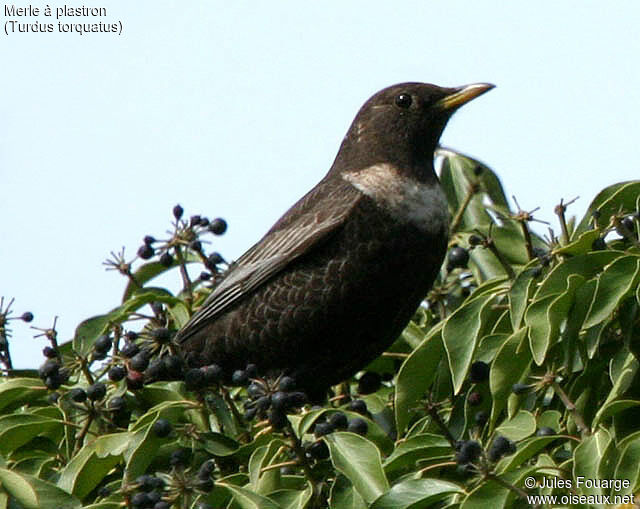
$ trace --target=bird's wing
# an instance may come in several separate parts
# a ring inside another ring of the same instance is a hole
[[[302,255],[309,252],[343,224],[347,216],[363,195],[350,185],[329,186],[323,181],[300,200],[279,220],[263,238],[236,261],[227,272],[223,280],[213,290],[203,305],[177,334],[176,341],[183,342],[278,273],[288,264]]]

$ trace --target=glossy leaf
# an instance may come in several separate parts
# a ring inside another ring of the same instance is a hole
[[[574,232],[574,236],[578,235],[587,230],[591,229],[592,217],[593,211],[598,210],[600,216],[598,220],[600,224],[607,226],[612,215],[617,214],[622,210],[631,211],[636,210],[637,204],[637,198],[640,194],[640,180],[619,183],[609,186],[599,193],[589,206],[586,214]]]
[[[121,461],[121,457],[117,453],[113,455],[98,454],[98,451],[105,451],[104,444],[113,445],[112,437],[108,436],[99,437],[94,441],[83,447],[80,451],[62,470],[57,485],[63,490],[74,495],[80,499],[82,499],[96,487],[99,485],[103,478],[115,465]]]
[[[39,479],[35,477],[0,468],[0,483],[3,489],[20,504],[26,509],[80,509],[82,506],[80,500],[49,482]]]
[[[489,326],[488,316],[492,313],[491,305],[493,294],[485,294],[462,304],[447,320],[442,331],[442,335],[452,377],[454,393],[458,393],[465,379],[479,339]]]
[[[367,509],[368,506],[358,492],[351,483],[345,476],[338,474],[331,487],[329,502],[330,509]]]
[[[283,509],[282,507],[266,497],[258,494],[244,487],[236,486],[232,484],[217,482],[215,486],[225,489],[231,494],[232,494],[235,502],[241,509]]]
[[[506,406],[508,396],[511,394],[513,384],[518,383],[528,369],[531,363],[531,355],[529,349],[521,347],[526,338],[529,330],[525,327],[517,331],[508,338],[497,353],[492,365],[490,373],[490,386],[493,397],[492,402],[491,417],[490,421],[492,430],[499,416]]]
[[[444,498],[453,494],[461,494],[465,492],[461,487],[451,482],[435,479],[408,479],[393,486],[390,490],[375,501],[371,507],[373,509],[417,509],[434,505]]]
[[[638,285],[640,277],[640,257],[636,256],[625,256],[617,259],[607,266],[599,276],[596,290],[583,326],[587,328],[591,327],[605,320],[620,305],[621,301],[631,294]]]
[[[343,432],[335,432],[323,438],[329,446],[332,462],[335,468],[348,478],[365,502],[370,503],[390,488],[383,470],[379,451],[369,440],[353,433]]]
[[[396,428],[401,434],[410,422],[411,410],[424,396],[435,376],[437,367],[444,355],[444,349],[440,332],[428,336],[410,355],[404,362],[397,376],[395,396],[395,412]]]
[[[536,421],[534,416],[529,412],[525,410],[520,410],[514,417],[506,421],[496,428],[496,432],[497,432],[514,441],[519,441],[533,434],[536,429]]]
[[[573,479],[577,479],[580,475],[586,479],[596,479],[599,465],[605,450],[611,438],[608,432],[602,428],[597,430],[591,435],[583,438],[581,442],[576,448],[574,452]],[[598,488],[589,488],[584,486],[576,491],[582,494],[600,494],[603,492]]]
[[[384,465],[385,472],[390,476],[394,476],[399,471],[407,470],[415,468],[417,461],[425,462],[431,458],[453,457],[453,450],[450,443],[443,437],[439,435],[429,434],[419,434],[399,443],[391,455],[385,460]]]

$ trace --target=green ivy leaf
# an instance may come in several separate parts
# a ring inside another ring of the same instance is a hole
[[[538,265],[537,259],[525,267],[516,277],[509,292],[510,314],[513,329],[516,330],[520,329],[524,315],[530,300],[536,289],[536,284],[538,280],[534,275]]]
[[[559,339],[561,328],[566,320],[566,317],[574,302],[574,295],[577,289],[584,284],[585,280],[581,275],[572,274],[567,277],[567,287],[562,293],[547,295],[531,304],[525,314],[525,322],[529,329],[529,341],[533,359],[538,366],[543,363],[548,351]]]
[[[47,394],[47,390],[40,379],[34,378],[15,378],[11,379],[3,378],[0,381],[0,412],[7,407],[21,406],[29,403]]]
[[[436,368],[444,354],[441,332],[441,327],[438,327],[417,347],[403,363],[397,376],[396,385],[396,390],[394,395],[396,428],[399,433],[403,433],[409,423],[411,409],[421,400],[431,384],[437,372]]]
[[[523,439],[535,433],[536,427],[536,421],[534,416],[529,412],[525,410],[520,410],[516,415],[496,428],[496,432],[500,433],[511,440],[518,441]]]
[[[496,312],[490,308],[494,295],[490,294],[483,294],[464,303],[448,318],[443,327],[442,334],[449,364],[455,395],[459,392],[465,379],[475,351],[479,338],[483,336],[486,330],[490,326],[489,319]]]
[[[82,509],[82,503],[78,499],[51,483],[29,475],[19,473],[2,468],[0,468],[0,482],[4,490],[20,504],[26,509]]]
[[[280,469],[271,469],[262,473],[262,469],[272,464],[277,459],[276,455],[284,443],[278,439],[274,439],[268,445],[257,448],[250,457],[249,464],[249,479],[253,490],[257,493],[265,495],[275,490],[279,487],[280,473]]]
[[[601,427],[591,435],[583,438],[581,442],[574,451],[573,480],[581,476],[587,479],[596,479],[598,474],[599,466],[605,450],[611,439],[609,432]],[[582,484],[581,488],[576,486],[576,491],[581,494],[588,495],[602,494],[602,490],[598,488],[588,488]]]
[[[613,416],[626,410],[640,405],[640,401],[636,400],[614,400],[604,405],[598,410],[591,426],[595,428],[602,422]]]
[[[338,474],[331,487],[329,502],[330,509],[367,509],[367,505],[361,496],[351,483],[345,476]]]
[[[513,333],[506,341],[505,341],[494,359],[490,372],[490,388],[493,395],[490,424],[490,429],[493,429],[497,420],[507,403],[507,399],[511,393],[513,384],[519,381],[528,370],[532,360],[530,350],[526,348],[521,347],[528,333],[528,329],[525,327]]]
[[[246,488],[222,482],[216,482],[216,486],[225,489],[232,495],[235,502],[241,509],[283,509],[282,507],[266,497],[258,494]]]
[[[389,477],[395,477],[403,471],[415,468],[417,460],[424,464],[432,459],[440,459],[453,456],[453,452],[451,444],[443,437],[439,435],[429,434],[418,434],[399,443],[391,455],[385,461],[383,465],[386,473]]]
[[[44,435],[58,428],[61,432],[63,427],[60,421],[49,417],[25,413],[9,415],[0,417],[0,453],[6,457],[13,451],[26,444],[36,437]]]
[[[543,437],[531,437],[524,440],[519,444],[515,453],[502,459],[499,463],[496,470],[499,475],[507,472],[511,472],[521,467],[549,444],[558,438],[554,436],[547,436]]]
[[[611,216],[617,214],[621,211],[632,211],[636,209],[636,202],[637,198],[640,194],[640,180],[624,182],[615,184],[607,187],[599,193],[589,206],[586,214],[575,230],[573,237],[591,229],[592,216],[593,210],[598,210],[600,214],[598,221],[600,225],[606,226],[610,223]]]
[[[100,445],[106,444],[113,445],[113,438],[109,436],[99,437],[94,441],[82,448],[61,471],[57,486],[66,492],[70,493],[82,500],[89,493],[97,486],[111,469],[122,460],[121,456],[117,454],[113,455],[98,455],[97,450],[102,452],[106,449]]]
[[[464,490],[459,486],[451,482],[435,479],[408,479],[393,486],[390,490],[375,501],[371,507],[373,509],[416,509],[425,507],[429,507],[454,494],[463,494]]]
[[[616,465],[614,474],[612,478],[617,479],[628,479],[630,482],[630,489],[625,490],[626,493],[636,493],[639,485],[640,477],[640,432],[636,432],[621,441],[618,448],[619,454],[619,458]]]
[[[373,443],[365,438],[353,433],[345,432],[335,432],[323,438],[329,446],[332,462],[335,468],[348,478],[366,503],[371,503],[390,488],[382,467],[380,453]]]
[[[583,327],[588,328],[593,326],[607,319],[627,296],[633,292],[638,286],[638,282],[640,278],[640,257],[634,255],[619,257],[603,269],[605,270],[598,277],[598,283],[586,318]]]
[[[304,490],[283,489],[275,491],[269,494],[269,499],[273,501],[284,509],[303,509],[307,507],[312,498],[313,490],[311,486],[308,483]]]

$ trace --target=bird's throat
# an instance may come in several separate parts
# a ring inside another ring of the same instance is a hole
[[[393,165],[385,163],[380,163],[355,171],[344,171],[341,177],[371,199],[394,219],[404,223],[410,223],[426,234],[437,235],[447,231],[449,219],[448,206],[443,192],[436,179],[426,182],[420,181],[401,172]]]

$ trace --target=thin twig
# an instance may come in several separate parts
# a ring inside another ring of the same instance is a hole
[[[477,184],[472,184],[469,188],[465,197],[462,203],[459,207],[450,225],[450,233],[451,235],[456,232],[462,221],[463,215],[470,202],[475,195],[478,191],[478,187]]]
[[[586,424],[581,414],[577,409],[575,405],[571,400],[566,393],[554,379],[551,383],[552,388],[572,415],[581,433],[587,436],[591,434],[591,430]]]

